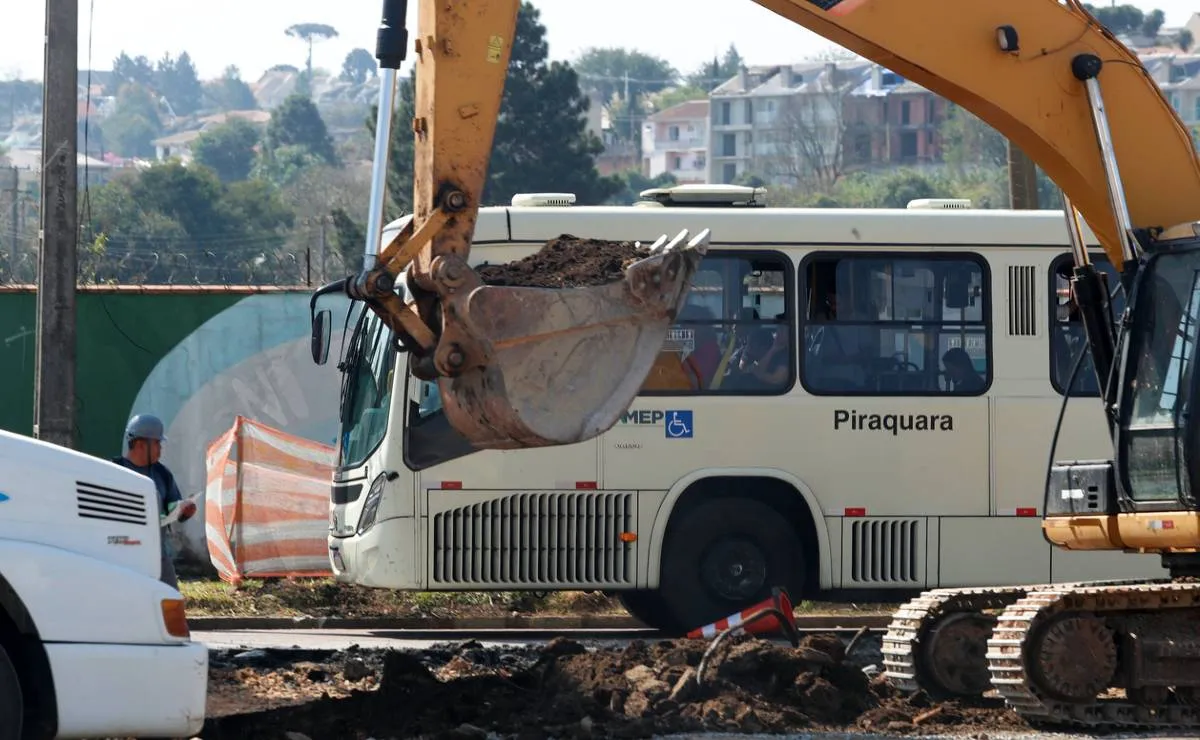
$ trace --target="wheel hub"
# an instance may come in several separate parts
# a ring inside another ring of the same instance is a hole
[[[767,574],[766,557],[755,544],[739,538],[725,538],[716,543],[705,552],[701,564],[702,583],[718,597],[733,602],[743,601],[754,596],[766,584]]]
[[[1038,675],[1042,680],[1044,690],[1065,701],[1091,701],[1109,685],[1117,668],[1116,645],[1113,632],[1102,619],[1094,616],[1078,615],[1059,619],[1048,626],[1036,646],[1033,661]]]
[[[922,641],[922,654],[925,671],[932,680],[932,684],[945,695],[978,696],[990,689],[990,674],[986,657],[987,643],[996,620],[988,614],[963,612],[949,615],[930,630]]]

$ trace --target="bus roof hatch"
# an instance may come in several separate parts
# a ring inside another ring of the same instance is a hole
[[[766,188],[721,184],[686,184],[667,188],[654,188],[641,191],[640,199],[657,202],[664,206],[719,207],[766,207]]]
[[[512,196],[511,207],[536,207],[559,206],[569,206],[575,204],[576,196],[572,193],[519,193]]]
[[[968,209],[972,208],[972,202],[970,199],[930,198],[923,198],[909,201],[907,205],[907,209]]]

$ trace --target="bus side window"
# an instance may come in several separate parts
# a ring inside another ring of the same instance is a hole
[[[780,394],[790,388],[794,381],[794,331],[789,259],[776,252],[745,252],[731,255],[709,252],[700,266],[684,307],[668,334],[654,365],[641,388],[641,394],[729,395]],[[770,338],[765,342],[761,329],[769,330]],[[749,340],[751,336],[759,337],[752,346]]]
[[[979,395],[990,385],[989,328],[987,320],[990,297],[984,261],[973,255],[919,255],[854,253],[850,254],[817,254],[807,259],[802,270],[802,299],[806,316],[803,337],[802,381],[810,392],[819,395]]]
[[[1058,393],[1064,394],[1071,379],[1071,371],[1081,352],[1085,355],[1070,388],[1070,396],[1099,396],[1099,387],[1087,342],[1086,334],[1071,292],[1070,281],[1073,270],[1073,261],[1068,253],[1053,260],[1049,271],[1051,296],[1050,327],[1050,377],[1052,385]],[[1090,257],[1094,265],[1104,274],[1112,300],[1113,318],[1118,319],[1124,308],[1125,296],[1119,285],[1119,276],[1103,253],[1091,253]]]

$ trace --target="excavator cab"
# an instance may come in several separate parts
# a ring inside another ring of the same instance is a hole
[[[487,285],[467,261],[486,174],[517,20],[519,0],[461,0],[451,3],[421,2],[414,49],[417,57],[416,115],[411,123],[415,144],[414,213],[400,233],[380,251],[384,199],[397,71],[407,52],[406,0],[385,0],[376,54],[382,68],[364,270],[317,290],[312,299],[313,361],[326,362],[330,332],[329,315],[314,311],[318,296],[335,291],[368,305],[415,359],[415,376],[437,382],[448,420],[476,448],[504,449],[569,444],[587,440],[611,428],[634,399],[655,362],[706,249],[709,233],[664,235],[626,266],[622,279],[604,284],[559,289]]]

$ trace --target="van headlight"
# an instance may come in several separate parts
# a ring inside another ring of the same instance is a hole
[[[357,534],[362,535],[375,524],[385,484],[389,479],[387,472],[382,472],[373,480],[364,502],[357,528]]]

